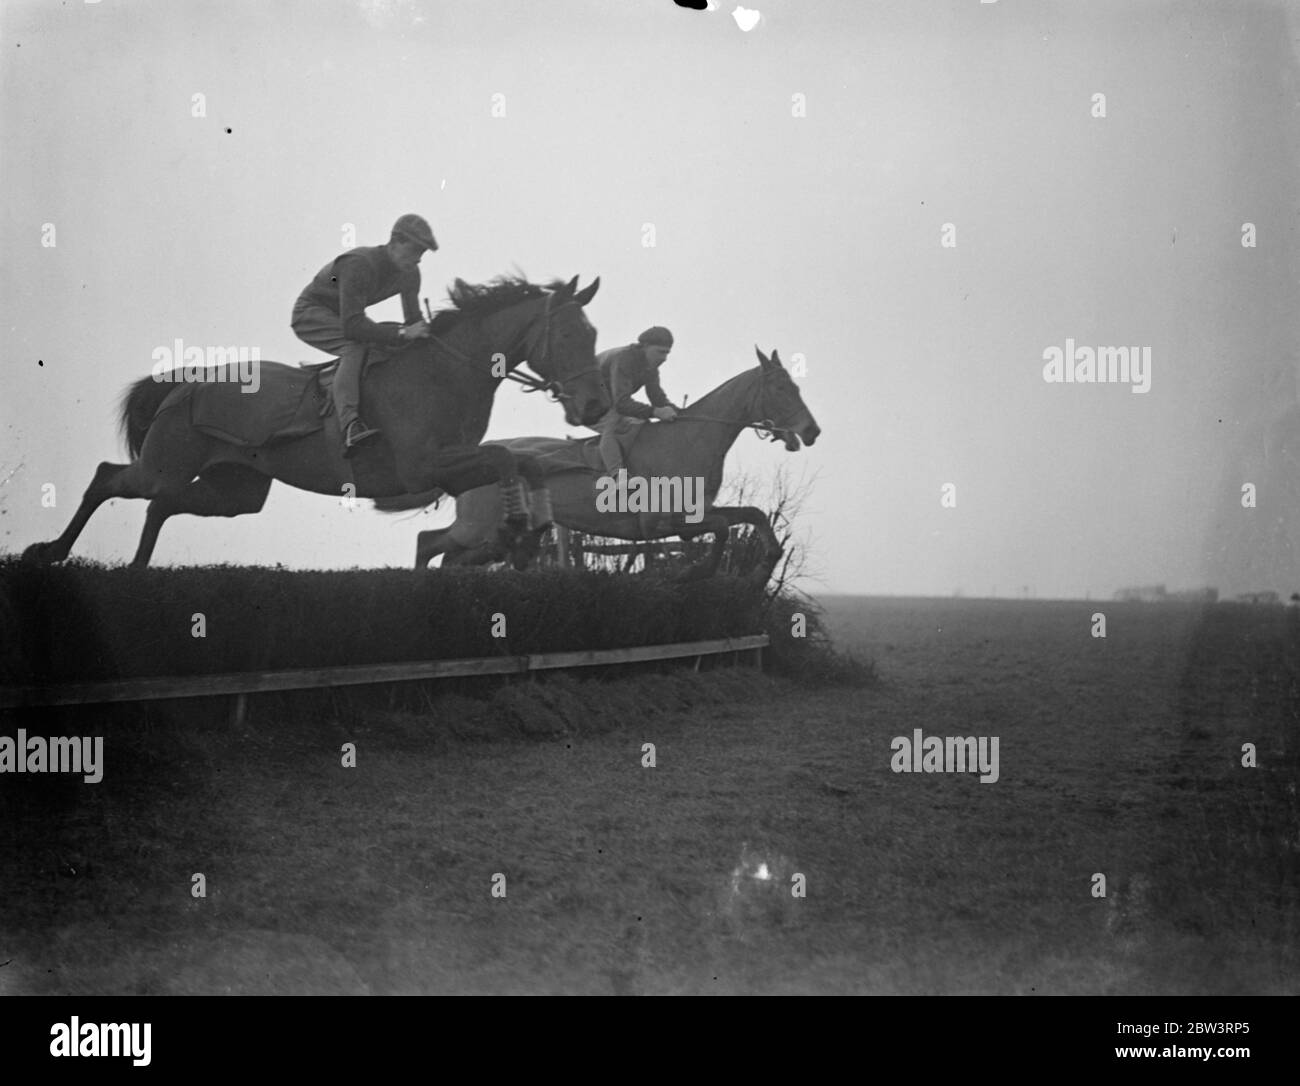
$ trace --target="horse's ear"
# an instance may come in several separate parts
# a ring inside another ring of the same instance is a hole
[[[589,303],[594,296],[598,289],[600,284],[600,279],[598,276],[589,286],[576,294],[573,299],[579,306],[584,306]]]
[[[568,283],[561,283],[555,287],[552,296],[552,305],[567,302],[571,296],[576,282],[576,276],[574,280]]]
[[[761,365],[766,369],[770,364],[770,359],[764,355],[760,349],[755,344],[755,350]]]
[[[771,353],[770,360],[773,365],[784,368],[782,362],[779,358],[778,350],[774,348]]]

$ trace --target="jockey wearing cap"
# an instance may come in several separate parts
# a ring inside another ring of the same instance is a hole
[[[291,327],[303,342],[340,357],[332,388],[332,396],[344,444],[343,456],[351,457],[358,446],[376,436],[380,431],[368,428],[359,415],[361,367],[369,344],[392,349],[428,335],[428,327],[419,314],[418,295],[421,279],[418,264],[425,250],[436,251],[438,246],[427,221],[409,213],[396,220],[387,245],[354,248],[324,266],[301,293],[292,312]],[[365,308],[400,293],[405,323],[400,326],[374,323],[365,315]]]
[[[669,402],[660,384],[658,370],[668,356],[673,344],[672,334],[666,327],[654,326],[641,333],[636,343],[599,353],[597,360],[612,408],[590,428],[602,434],[599,448],[606,470],[612,475],[625,465],[617,434],[626,433],[635,420],[642,422],[653,418],[668,422],[675,420],[678,409]],[[642,388],[646,389],[649,405],[631,398]]]

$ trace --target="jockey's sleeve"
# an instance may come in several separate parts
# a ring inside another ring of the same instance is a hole
[[[662,389],[659,378],[658,367],[651,364],[646,366],[648,371],[645,382],[645,391],[650,402],[655,408],[667,406],[671,403]]]
[[[620,415],[633,418],[648,419],[653,418],[653,410],[650,406],[632,399],[632,395],[642,387],[644,376],[640,371],[635,359],[623,355],[614,359],[610,368],[610,397]]]
[[[402,276],[401,299],[404,316],[404,324],[414,324],[422,319],[419,303],[419,294],[421,278],[417,267],[410,276]]]
[[[386,328],[370,320],[364,311],[373,290],[373,273],[369,264],[363,259],[348,259],[346,255],[337,260],[334,267],[339,289],[339,315],[344,337],[349,340],[395,346],[403,342],[396,328]]]

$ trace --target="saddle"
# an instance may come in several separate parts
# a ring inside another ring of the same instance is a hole
[[[298,363],[298,369],[316,377],[319,387],[326,395],[326,402],[321,412],[322,418],[333,412],[332,398],[328,395],[331,389],[339,362],[339,358],[332,358],[320,363]],[[362,380],[373,364],[384,361],[392,357],[392,352],[375,345],[369,345],[362,365]]]
[[[185,385],[189,400],[191,426],[205,433],[240,447],[259,447],[298,439],[325,429],[325,419],[334,413],[330,391],[339,360],[331,359],[321,363],[302,363],[297,366],[267,361],[259,362],[259,384],[254,392],[244,392],[235,379],[238,374],[218,372],[231,367],[214,367],[207,381]],[[374,363],[392,357],[387,351],[373,349],[368,352],[363,373]]]
[[[536,458],[545,473],[554,474],[570,471],[586,471],[600,475],[606,471],[599,449],[600,435],[583,438],[526,437],[486,443],[508,447],[512,452],[530,455]],[[633,464],[629,454],[636,439],[643,430],[643,425],[631,424],[616,430],[616,436],[630,470]]]
[[[321,366],[302,369],[284,364],[262,361],[258,368],[259,383],[254,392],[247,392],[237,383],[223,383],[220,379],[187,385],[191,425],[202,432],[239,447],[258,447],[302,437],[321,430],[331,401]]]
[[[583,438],[565,437],[565,447],[549,450],[540,458],[545,470],[577,470],[584,469],[603,472],[603,463],[599,450],[600,437],[598,436]]]

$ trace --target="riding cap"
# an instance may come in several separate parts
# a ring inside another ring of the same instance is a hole
[[[657,346],[667,348],[673,347],[673,336],[667,328],[660,326],[654,326],[642,332],[638,338],[638,343],[644,346]]]
[[[431,251],[437,251],[438,245],[426,220],[416,214],[405,214],[398,219],[392,229],[392,239],[400,238],[414,242]]]

